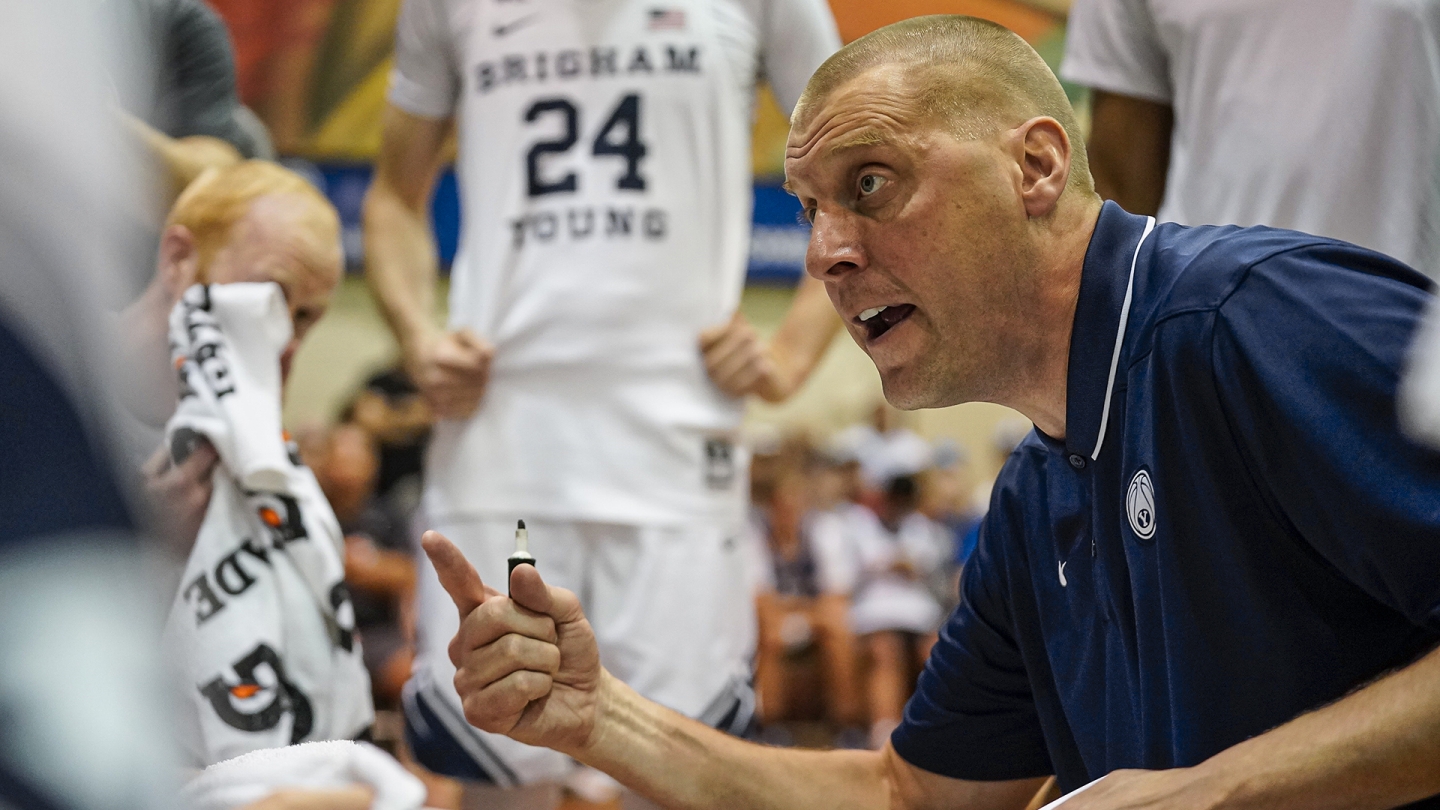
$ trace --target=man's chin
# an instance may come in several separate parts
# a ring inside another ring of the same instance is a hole
[[[890,369],[880,371],[883,393],[887,401],[893,406],[902,410],[914,410],[944,407],[959,403],[946,396],[946,392],[923,374],[917,374],[915,369]]]

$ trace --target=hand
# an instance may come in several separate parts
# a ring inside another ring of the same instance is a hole
[[[180,557],[188,557],[207,511],[213,488],[212,475],[218,460],[218,453],[208,441],[200,440],[186,459],[178,465],[172,465],[168,448],[162,445],[142,466],[143,486],[153,530],[165,548]]]
[[[534,566],[519,565],[509,578],[512,598],[484,585],[474,568],[448,539],[431,530],[421,540],[442,584],[460,611],[461,625],[448,650],[457,670],[454,682],[468,722],[482,730],[504,734],[523,743],[574,753],[586,746],[595,727],[600,686],[604,677],[594,634],[573,592],[547,586]]]
[[[1217,780],[1206,776],[1198,768],[1179,768],[1166,770],[1121,770],[1113,772],[1061,805],[1061,810],[1173,810],[1207,810],[1221,806],[1226,792]]]
[[[414,382],[439,418],[461,419],[470,417],[478,407],[487,383],[494,347],[467,329],[461,329],[436,336],[422,342],[406,359],[406,366]]]
[[[729,322],[705,331],[700,335],[699,343],[708,374],[716,386],[733,398],[755,393],[768,401],[777,402],[786,398],[797,387],[757,331],[738,310]]]

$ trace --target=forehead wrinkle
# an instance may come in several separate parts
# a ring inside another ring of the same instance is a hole
[[[852,85],[834,93],[810,119],[803,133],[804,143],[795,143],[796,131],[792,128],[790,142],[786,143],[787,158],[802,158],[809,154],[818,144],[837,130],[853,131],[859,129],[862,133],[829,148],[831,153],[857,146],[865,146],[895,140],[895,133],[904,133],[911,122],[914,111],[904,98],[890,91],[889,87],[881,89]]]

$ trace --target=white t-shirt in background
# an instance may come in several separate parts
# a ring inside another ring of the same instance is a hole
[[[1389,254],[1440,279],[1440,0],[1076,0],[1071,11],[1062,77],[1081,85],[1173,106],[1175,122],[1166,192],[1158,219],[1186,224],[1272,225],[1342,239]]]
[[[746,268],[751,216],[750,132],[757,78],[767,77],[784,107],[792,107],[812,72],[840,43],[825,0],[407,0],[400,17],[390,101],[407,112],[431,118],[457,116],[460,138],[458,165],[463,221],[450,295],[450,326],[469,328],[496,345],[490,385],[474,419],[440,423],[432,441],[427,473],[432,516],[513,514],[649,525],[742,519],[747,462],[735,439],[743,404],[722,394],[707,378],[698,346],[699,333],[728,319],[738,305]]]

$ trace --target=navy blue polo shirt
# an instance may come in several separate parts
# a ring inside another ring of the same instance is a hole
[[[974,781],[1056,775],[1067,792],[1116,769],[1188,767],[1418,658],[1440,642],[1440,458],[1400,435],[1395,408],[1397,380],[1409,342],[1430,295],[1427,279],[1387,256],[1333,240],[1266,228],[1156,226],[1107,202],[1086,254],[1070,351],[1064,441],[1033,431],[1004,466],[962,587],[962,602],[946,623],[892,742],[903,759],[927,771]]]

